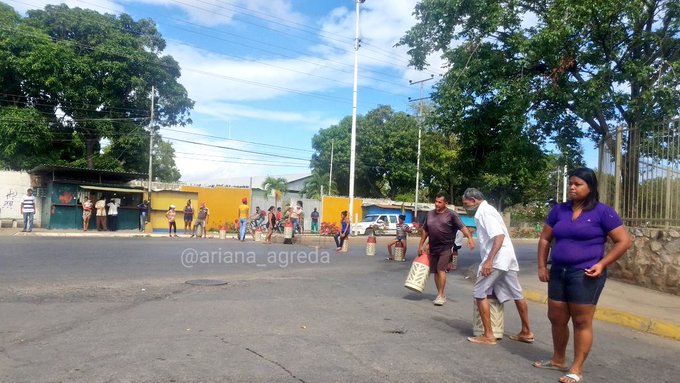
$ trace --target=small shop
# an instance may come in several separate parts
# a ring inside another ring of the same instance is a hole
[[[50,229],[83,229],[83,214],[82,203],[87,197],[94,203],[100,199],[105,199],[107,203],[115,200],[118,204],[118,230],[138,229],[139,223],[139,212],[137,207],[147,195],[143,189],[129,187],[128,182],[137,179],[142,179],[147,176],[141,173],[123,172],[77,168],[53,165],[40,165],[29,172],[34,178],[34,182],[39,190],[36,194],[40,196],[42,227]],[[90,221],[89,230],[96,230],[96,221],[94,217]]]

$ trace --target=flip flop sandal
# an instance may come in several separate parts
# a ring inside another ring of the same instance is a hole
[[[535,339],[534,337],[523,337],[515,335],[511,335],[513,336],[508,337],[512,340],[525,343],[534,343]]]
[[[536,368],[544,369],[548,369],[562,371],[568,371],[568,367],[564,366],[560,366],[554,365],[552,361],[548,360],[540,360],[532,363],[532,366]]]
[[[561,377],[559,381],[562,382],[564,381],[564,378],[571,379],[571,381],[576,382],[574,383],[579,383],[583,382],[583,380],[582,376],[580,376],[574,373],[569,373]]]
[[[467,340],[472,343],[488,345],[495,345],[497,344],[496,340],[490,340],[484,339],[480,337],[467,337]]]

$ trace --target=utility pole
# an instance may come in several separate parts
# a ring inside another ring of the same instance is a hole
[[[148,196],[149,206],[151,201],[152,185],[152,158],[153,138],[154,134],[153,125],[154,118],[155,100],[155,86],[152,86],[151,95],[150,121],[149,126],[150,139],[149,150],[149,156],[148,179]],[[150,205],[148,208],[150,212]]]
[[[354,63],[353,99],[351,137],[350,160],[349,191],[349,211],[350,223],[355,222],[353,221],[354,215],[353,211],[354,195],[355,161],[356,154],[355,151],[356,145],[357,93],[358,65],[358,52],[360,45],[360,31],[359,27],[360,11],[360,5],[366,1],[364,0],[355,0],[356,10],[355,41],[354,48],[355,52]]]
[[[330,165],[329,180],[328,195],[330,196],[332,192],[332,175],[333,169],[334,149],[334,140],[331,140],[331,152]]]
[[[413,220],[418,223],[417,216],[418,211],[419,189],[420,158],[421,156],[421,139],[423,119],[423,100],[430,97],[423,97],[423,87],[424,83],[435,78],[432,74],[430,78],[417,81],[413,81],[409,80],[410,85],[416,84],[420,84],[420,94],[419,98],[415,100],[409,99],[409,101],[419,101],[418,124],[418,133],[417,156],[416,184],[415,191],[414,216]]]

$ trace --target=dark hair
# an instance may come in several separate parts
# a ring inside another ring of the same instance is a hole
[[[404,215],[399,215],[398,218],[402,220],[405,220],[406,216]]]
[[[588,211],[593,209],[597,205],[599,201],[598,182],[595,173],[592,169],[588,168],[578,168],[573,170],[569,173],[569,177],[577,177],[581,179],[589,186],[590,192],[585,199],[584,203],[583,210]]]
[[[442,191],[441,191],[436,194],[435,199],[443,197],[446,203],[450,202],[450,198],[448,194],[446,192]]]
[[[272,211],[276,208],[273,206],[269,206],[271,207],[267,210],[270,211]]]
[[[342,211],[341,214],[341,216],[347,216],[348,214],[348,212],[346,211]]]

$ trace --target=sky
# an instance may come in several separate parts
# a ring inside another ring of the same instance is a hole
[[[172,143],[176,153],[176,163],[182,175],[181,181],[189,183],[228,183],[253,176],[310,174],[309,161],[312,154],[311,139],[320,130],[336,124],[352,113],[356,24],[356,3],[352,0],[90,0],[43,1],[39,0],[2,0],[24,16],[27,9],[41,9],[48,4],[64,3],[71,7],[89,8],[102,13],[118,14],[127,13],[135,19],[152,18],[168,45],[163,53],[173,56],[180,64],[182,75],[179,80],[196,104],[191,113],[192,124],[184,127],[161,128],[163,139]],[[357,114],[362,115],[380,105],[390,105],[394,110],[414,113],[411,99],[419,98],[420,87],[408,83],[442,75],[439,57],[432,57],[429,70],[417,71],[409,67],[405,47],[394,48],[395,44],[414,23],[413,10],[418,0],[368,0],[360,6],[360,47],[358,51]],[[435,81],[427,81],[424,91],[426,96]]]

